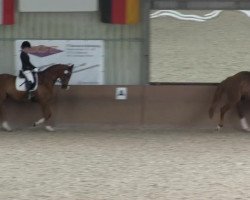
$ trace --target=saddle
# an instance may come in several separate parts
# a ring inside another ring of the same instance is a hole
[[[23,74],[23,73],[20,69],[19,74],[16,78],[15,84],[16,88],[16,90],[21,91],[27,91],[26,84],[27,81],[24,75]],[[37,90],[38,84],[38,77],[37,73],[32,72],[34,79],[34,84],[33,82],[32,87],[30,91],[34,91]]]

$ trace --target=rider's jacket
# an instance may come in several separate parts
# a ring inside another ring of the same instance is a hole
[[[29,57],[29,55],[23,51],[22,51],[20,55],[21,60],[22,64],[22,70],[24,71],[28,70],[32,70],[36,67],[35,66],[31,64]]]

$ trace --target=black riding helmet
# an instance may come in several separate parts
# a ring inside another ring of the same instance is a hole
[[[31,48],[31,46],[30,42],[26,41],[24,41],[21,46],[21,49],[27,48]]]

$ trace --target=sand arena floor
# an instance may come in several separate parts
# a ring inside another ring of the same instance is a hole
[[[213,199],[250,199],[250,133],[241,132],[237,130],[223,130],[219,133],[212,130],[172,130],[161,128],[113,128],[109,127],[95,128],[88,127],[81,130],[66,130],[62,129],[52,133],[45,132],[38,129],[20,130],[10,133],[0,132],[0,187],[0,199],[7,200],[95,200],[144,200],[153,199],[161,200],[176,199],[198,200]]]

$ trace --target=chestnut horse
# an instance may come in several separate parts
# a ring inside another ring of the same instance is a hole
[[[52,98],[54,85],[58,79],[61,81],[61,89],[67,89],[68,85],[73,69],[73,65],[56,64],[50,67],[45,70],[38,73],[38,85],[37,89],[33,93],[33,101],[39,103],[42,109],[43,116],[41,119],[34,123],[34,126],[44,123],[46,123],[51,116],[50,102]],[[3,109],[3,104],[6,98],[9,97],[15,100],[19,101],[23,101],[27,100],[28,94],[26,91],[18,91],[15,86],[16,76],[8,74],[0,74],[0,115],[2,122],[2,128],[7,131],[11,131],[11,129],[3,114],[2,107]],[[55,130],[50,126],[46,124],[45,128],[49,131]]]
[[[236,106],[237,110],[240,120],[242,128],[246,131],[250,131],[250,129],[247,122],[243,112],[242,106],[243,100],[250,97],[250,72],[246,71],[242,71],[232,76],[227,78],[220,83],[217,88],[214,95],[212,103],[209,110],[209,114],[210,118],[212,118],[214,114],[215,109],[223,95],[225,95],[226,99],[226,101],[224,105],[220,108],[220,119],[219,123],[217,127],[218,130],[223,127],[224,121],[224,117],[225,113],[233,107]]]

